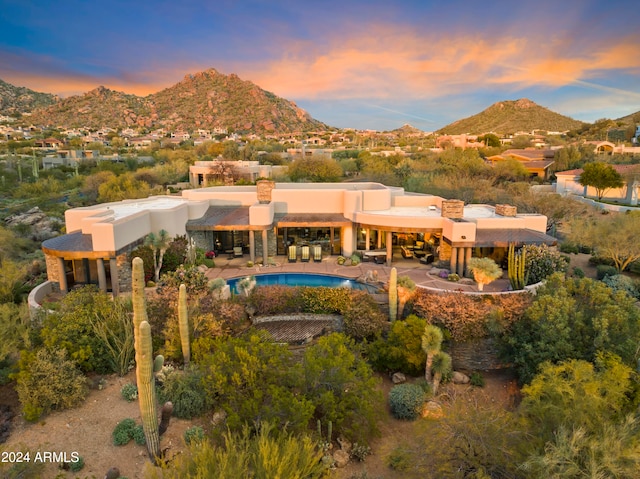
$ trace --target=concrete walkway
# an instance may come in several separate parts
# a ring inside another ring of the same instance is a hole
[[[361,263],[355,266],[337,265],[337,256],[324,258],[322,262],[301,262],[289,263],[286,257],[278,256],[275,265],[265,267],[258,265],[251,267],[246,267],[248,259],[238,258],[233,259],[215,258],[216,267],[208,269],[206,276],[210,279],[222,278],[226,280],[232,278],[271,273],[303,273],[335,275],[351,279],[356,279],[364,276],[368,271],[372,271],[381,283],[388,283],[390,267],[369,262]],[[479,292],[476,284],[462,284],[448,281],[430,273],[434,268],[430,265],[424,265],[414,259],[393,261],[399,276],[405,275],[409,277],[419,286],[441,290],[467,292]],[[504,277],[484,287],[484,292],[499,292],[509,290],[509,281]]]

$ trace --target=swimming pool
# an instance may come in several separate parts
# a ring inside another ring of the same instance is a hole
[[[371,292],[376,292],[378,288],[372,285],[361,283],[354,280],[338,276],[318,274],[292,273],[272,273],[268,274],[253,275],[256,281],[256,286],[276,285],[293,286],[326,287],[330,287],[334,288],[341,287],[363,290]],[[243,278],[234,278],[226,281],[234,293],[238,293],[236,287],[236,283]]]

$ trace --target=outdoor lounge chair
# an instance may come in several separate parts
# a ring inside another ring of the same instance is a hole
[[[290,245],[288,248],[288,258],[289,262],[296,262],[297,260],[297,250],[295,245]]]
[[[401,253],[404,258],[408,259],[413,257],[413,255],[412,251],[407,248],[403,246],[401,246]]]
[[[235,246],[233,249],[233,256],[236,257],[242,257],[244,253],[243,254],[243,250],[242,246]]]
[[[304,262],[308,262],[310,259],[310,249],[308,245],[305,245],[301,247],[301,261]]]
[[[314,245],[313,248],[313,258],[314,262],[321,262],[322,260],[322,249],[320,245]]]

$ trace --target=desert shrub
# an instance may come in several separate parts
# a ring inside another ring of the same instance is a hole
[[[126,383],[121,389],[120,393],[121,393],[122,398],[130,402],[136,400],[138,396],[138,389],[136,385],[132,383]]]
[[[173,415],[183,419],[190,419],[201,415],[212,405],[202,385],[203,374],[195,367],[191,367],[183,371],[174,370],[165,376],[161,387],[158,391],[161,403],[168,401],[173,402]]]
[[[342,312],[344,323],[344,332],[349,336],[357,340],[375,337],[381,333],[387,324],[387,319],[373,299],[369,294],[365,293],[364,294],[354,295],[354,299],[350,302]]]
[[[318,339],[317,343],[307,348],[304,354],[301,366],[299,389],[304,396],[313,406],[313,416],[325,423],[331,421],[334,431],[353,442],[365,443],[378,432],[377,423],[381,399],[377,387],[378,381],[371,368],[361,357],[354,341],[342,334],[333,333]]]
[[[447,276],[447,280],[451,282],[456,282],[460,280],[460,276],[459,275],[455,273],[452,273]]]
[[[136,427],[135,419],[127,418],[119,422],[114,429],[112,433],[113,444],[117,446],[122,446],[128,444],[133,438]]]
[[[140,425],[136,425],[131,432],[131,437],[137,445],[144,445],[146,444],[146,440],[143,427],[140,423]]]
[[[585,273],[584,272],[581,268],[577,267],[574,267],[573,270],[573,276],[574,276],[578,278],[583,278],[585,277]]]
[[[224,287],[227,283],[223,278],[216,278],[214,279],[209,281],[207,285],[209,290],[212,291],[218,290]]]
[[[387,457],[386,460],[387,465],[392,469],[399,472],[405,472],[412,468],[414,461],[410,451],[403,447],[395,447],[390,453]]]
[[[427,321],[415,315],[410,315],[404,320],[398,320],[392,323],[387,337],[375,340],[367,347],[368,359],[377,371],[399,371],[411,375],[418,375],[424,372],[426,355],[422,349],[421,340]]]
[[[525,270],[527,275],[527,281],[528,285],[537,283],[543,280],[552,274],[558,272],[566,273],[568,269],[568,261],[558,251],[552,250],[546,245],[525,245],[522,250],[526,252],[525,263]]]
[[[132,260],[136,257],[140,257],[143,261],[145,283],[153,279],[155,275],[153,255],[154,255],[153,251],[151,247],[147,245],[141,245],[132,251],[128,256],[128,263],[131,264]]]
[[[415,290],[416,286],[415,282],[408,276],[406,275],[401,275],[397,277],[397,286],[399,287],[403,287],[407,289],[412,291]]]
[[[471,374],[470,379],[470,384],[473,386],[480,387],[484,387],[485,383],[485,382],[484,378],[481,373],[475,371]]]
[[[194,442],[202,442],[205,437],[203,428],[199,426],[191,426],[185,430],[184,437],[185,443],[188,445]]]
[[[311,313],[341,314],[352,301],[358,301],[367,294],[362,291],[353,290],[346,288],[314,287],[301,287],[301,299],[303,303],[303,311]]]
[[[425,393],[419,386],[412,384],[400,384],[393,387],[389,393],[389,403],[392,415],[398,419],[403,419],[412,420],[417,418],[420,412],[420,407],[424,404],[425,398]]]
[[[351,265],[354,266],[359,265],[361,262],[361,258],[357,253],[353,253],[350,258],[351,260]]]
[[[627,276],[617,274],[610,276],[605,276],[602,281],[614,291],[623,291],[636,299],[640,299],[640,291],[638,287],[639,286],[638,282]]]
[[[413,309],[415,313],[426,319],[428,323],[438,326],[455,341],[464,341],[488,336],[490,332],[489,327],[492,318],[496,317],[492,312],[499,312],[499,329],[504,329],[521,317],[532,301],[531,294],[524,292],[519,294],[499,295],[468,295],[460,293],[436,293],[421,289],[417,289],[413,298]]]
[[[65,349],[71,359],[75,361],[82,371],[103,373],[122,372],[119,366],[128,360],[120,358],[120,343],[125,344],[127,336],[131,339],[130,303],[112,299],[109,295],[100,291],[94,286],[87,286],[68,293],[60,303],[60,309],[46,316],[40,334],[45,346],[50,350]],[[132,357],[132,343],[129,339],[125,355]],[[96,333],[100,331],[107,332],[104,337]]]
[[[160,281],[160,286],[163,290],[165,288],[177,292],[181,284],[185,284],[188,295],[198,295],[206,292],[207,290],[208,280],[203,272],[199,271],[196,266],[187,266],[181,265],[174,271],[169,271],[161,276]]]
[[[178,270],[177,269],[182,265],[186,263],[187,257],[187,251],[188,241],[185,234],[181,236],[176,236],[169,244],[163,258],[162,272],[165,273]],[[153,268],[153,261],[151,265]]]
[[[70,471],[74,472],[78,472],[84,468],[85,464],[84,460],[82,456],[78,456],[78,458],[74,461],[67,463]]]
[[[274,285],[272,286],[261,286],[253,289],[248,300],[248,304],[256,311],[256,315],[265,315],[284,314],[298,312],[302,309],[301,289],[296,287],[291,287]]]
[[[226,423],[231,430],[240,430],[245,423],[251,424],[257,421],[269,421],[281,427],[288,423],[290,430],[300,432],[306,429],[313,414],[313,404],[300,391],[300,377],[295,366],[292,354],[285,345],[274,343],[268,333],[261,331],[252,331],[240,337],[226,337],[216,338],[208,344],[209,349],[203,354],[194,346],[194,356],[204,376],[200,386],[208,397],[215,398],[216,405],[227,413]]]
[[[23,352],[19,365],[16,388],[26,421],[35,421],[51,411],[72,408],[84,400],[88,392],[86,379],[78,369],[75,363],[67,358],[67,353],[63,350],[50,351],[43,348],[34,353]]]
[[[367,456],[371,455],[372,452],[370,447],[368,445],[357,443],[353,444],[351,451],[351,456],[361,462],[364,462]]]
[[[618,270],[613,266],[606,265],[602,264],[598,264],[596,268],[596,276],[598,280],[603,280],[608,277],[618,275]]]
[[[577,254],[580,253],[580,248],[578,244],[567,242],[565,242],[559,245],[559,251],[563,253],[573,254]]]

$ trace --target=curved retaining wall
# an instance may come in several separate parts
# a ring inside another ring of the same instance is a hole
[[[54,291],[54,287],[58,284],[51,281],[46,281],[41,284],[35,287],[30,293],[28,297],[28,304],[30,315],[31,320],[34,320],[38,312],[42,308],[41,304],[45,297]]]

